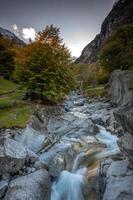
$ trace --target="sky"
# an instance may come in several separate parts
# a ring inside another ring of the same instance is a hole
[[[72,56],[78,57],[83,49],[89,42],[93,40],[96,35],[100,32],[100,28],[102,23],[104,19],[108,14],[110,12],[115,0],[0,0],[0,27],[5,28],[9,30],[14,31],[17,36],[21,36],[24,40],[28,40],[30,37],[33,41],[35,37],[35,33],[44,29],[46,25],[52,24],[56,26],[60,27],[61,35],[66,45],[70,49]]]

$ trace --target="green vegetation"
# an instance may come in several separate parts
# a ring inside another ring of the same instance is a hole
[[[78,64],[74,66],[74,70],[80,83],[82,83],[82,88],[85,94],[90,97],[97,97],[97,96],[101,97],[106,96],[107,90],[104,86],[100,86],[101,84],[104,85],[108,82],[110,75],[110,73],[114,70],[118,69],[127,70],[133,70],[133,25],[125,25],[120,27],[114,32],[113,32],[105,42],[100,52],[99,59],[96,63],[88,64]],[[132,85],[131,88],[132,90]]]
[[[100,53],[100,61],[101,65],[111,72],[116,69],[120,69],[125,70],[130,69],[128,70],[133,70],[133,25],[125,25],[121,27],[109,37],[103,46],[103,47]]]
[[[15,55],[14,46],[15,46],[14,42],[8,39],[3,37],[4,36],[0,35],[0,75],[4,76],[4,78],[11,79],[12,79],[12,75],[15,67]]]
[[[35,42],[28,45],[18,50],[16,56],[16,68],[14,74],[14,78],[19,82],[25,85],[27,92],[28,96],[31,100],[35,99],[39,99],[43,102],[48,102],[49,101],[53,103],[58,101],[64,97],[74,86],[75,82],[74,77],[70,68],[70,54],[68,50],[62,42],[62,40],[59,36],[60,32],[59,28],[52,26],[47,26],[45,30],[39,33],[37,38]]]
[[[105,90],[104,86],[108,81],[109,75],[107,71],[97,63],[94,63],[90,64],[78,64],[73,66],[75,74],[77,75],[77,78],[79,82],[79,86],[81,90],[82,89],[85,95],[91,98],[98,97],[104,97],[106,94],[106,88]]]
[[[4,127],[8,128],[15,127],[25,127],[25,126],[30,119],[31,117],[32,112],[34,111],[35,105],[28,102],[22,100],[22,95],[24,92],[24,90],[19,90],[19,85],[16,84],[11,81],[4,79],[1,76],[0,78],[0,128],[4,128]]]
[[[86,95],[92,98],[97,97],[102,97],[106,96],[107,90],[105,86],[108,81],[111,72],[116,69],[123,69],[121,70],[133,69],[133,25],[125,25],[121,27],[109,37],[103,46],[99,56],[99,61],[91,64],[72,64],[69,51],[63,42],[62,38],[60,38],[60,29],[51,25],[46,27],[43,31],[39,32],[35,41],[23,47],[18,47],[11,41],[0,36],[0,113],[0,128],[5,127],[11,127],[15,126],[20,127],[24,127],[29,120],[34,109],[36,100],[42,103],[56,103],[63,99],[68,92],[76,87],[82,89]],[[26,101],[22,100],[23,95],[25,95]],[[14,80],[17,84],[11,81],[9,80]],[[132,90],[131,82],[129,86]]]
[[[96,86],[88,86],[85,90],[85,96],[86,94],[89,98],[100,97],[101,98],[106,96],[107,94],[107,88],[106,90],[104,85],[98,85]]]
[[[20,104],[19,105],[13,106],[9,108],[1,109],[0,110],[0,128],[8,128],[17,127],[22,128],[26,126],[26,125],[29,121],[34,110],[34,105],[30,105]]]
[[[18,86],[19,85],[15,83],[5,79],[1,77],[0,78],[0,95],[12,92],[13,91],[17,90]]]

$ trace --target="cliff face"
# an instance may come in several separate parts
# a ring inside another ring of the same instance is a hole
[[[5,37],[9,39],[14,41],[17,45],[24,46],[25,45],[24,41],[20,40],[16,35],[8,30],[4,29],[0,27],[0,34]]]
[[[112,104],[117,106],[121,106],[129,104],[133,104],[133,72],[131,71],[127,71],[115,70],[111,75],[109,82],[110,82],[110,86],[111,102]]]
[[[111,11],[107,17],[105,19],[101,27],[101,29],[100,34],[96,36],[94,40],[87,45],[83,50],[80,57],[76,60],[76,63],[89,63],[89,64],[96,61],[98,57],[99,51],[100,50],[103,43],[108,37],[110,34],[112,32],[117,29],[120,25],[133,23],[133,1],[131,0],[120,0],[116,3],[115,3]]]
[[[133,181],[133,72],[129,71],[125,71],[117,70],[112,73],[110,81],[111,90],[110,91],[112,105],[116,106],[113,113],[114,113],[115,120],[116,120],[119,126],[121,131],[118,132],[118,145],[123,156],[121,158],[120,154],[117,158],[113,159],[106,159],[101,163],[99,181],[100,179],[100,185],[101,199],[104,200],[129,200],[133,199],[133,189],[132,185]]]
[[[129,160],[130,162],[130,164],[133,168],[133,72],[131,71],[125,71],[117,70],[112,73],[110,80],[111,91],[110,92],[111,96],[111,100],[112,104],[117,106],[117,108],[114,113],[114,115],[117,121],[122,128],[123,130],[123,132],[119,134],[119,146],[121,150],[124,154]]]

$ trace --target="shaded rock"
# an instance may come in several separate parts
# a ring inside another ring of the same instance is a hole
[[[80,99],[76,101],[74,101],[74,105],[77,106],[83,106],[85,102],[85,99]]]
[[[24,131],[20,134],[16,136],[16,140],[20,143],[25,146],[29,149],[35,153],[39,152],[45,145],[46,136],[40,132],[35,130],[31,127],[30,126],[29,124]]]
[[[122,128],[122,130],[119,134],[119,140],[118,144],[120,149],[125,156],[128,157],[128,158],[130,162],[130,167],[132,167],[133,169],[133,104],[129,104],[129,105],[122,106],[119,108],[114,112],[114,115],[118,123]]]
[[[106,186],[106,190],[103,197],[103,200],[122,200],[120,199],[131,200],[133,197],[133,185],[132,187],[133,180],[133,176],[119,177],[120,176],[115,177],[111,176],[107,182]]]
[[[3,196],[4,197],[6,191],[8,187],[8,181],[4,180],[2,181],[0,181],[0,200]]]
[[[32,128],[36,130],[45,134],[49,133],[49,129],[48,131],[47,126],[48,125],[49,119],[53,119],[53,120],[55,119],[57,121],[56,119],[59,119],[63,112],[59,106],[44,106],[46,107],[41,108],[43,107],[38,107],[38,108],[35,112],[32,118],[31,125]]]
[[[11,139],[7,138],[8,139],[1,139],[0,142],[0,175],[1,175],[5,173],[9,173],[13,174],[17,172],[24,166],[26,159],[27,155],[27,151],[26,150],[22,145],[15,141]]]
[[[133,104],[133,73],[132,71],[128,71],[116,70],[111,74],[110,80],[110,84],[111,88],[110,87],[111,103],[114,105],[120,106],[122,105]]]
[[[100,174],[100,183],[101,199],[106,200],[119,200],[123,199],[124,200],[128,200],[132,199],[133,195],[133,185],[132,187],[133,179],[133,172],[128,167],[129,163],[128,160],[115,161],[109,160],[107,160],[101,163],[101,165]],[[102,196],[103,194],[103,198]]]
[[[4,200],[25,200],[23,199],[31,200],[29,199],[36,200],[49,200],[50,198],[50,178],[48,172],[45,170],[41,169],[31,174],[17,178],[10,182],[8,190],[5,196]]]
[[[31,151],[32,150],[27,149],[27,162],[34,163],[38,160],[38,155]]]
[[[116,176],[114,177],[118,176],[122,176],[126,175],[128,171],[128,167],[129,163],[127,160],[121,160],[123,161],[119,161],[111,162],[111,164],[108,169],[107,174],[107,178],[109,178],[111,176]]]
[[[44,162],[40,160],[38,161],[36,161],[34,165],[34,166],[37,170],[42,169],[47,169],[45,170],[49,171],[49,169],[45,162]]]
[[[10,40],[15,42],[17,45],[21,46],[25,46],[25,45],[24,41],[20,40],[15,34],[10,31],[0,27],[0,34],[4,37],[10,39]]]

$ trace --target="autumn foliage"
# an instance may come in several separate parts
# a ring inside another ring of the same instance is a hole
[[[14,78],[25,86],[27,90],[27,96],[32,99],[39,99],[43,102],[44,101],[50,101],[55,102],[62,98],[66,94],[67,94],[74,85],[74,79],[72,73],[69,66],[70,62],[70,54],[68,50],[63,43],[62,40],[59,36],[60,32],[59,28],[55,27],[52,25],[47,27],[41,32],[39,32],[36,38],[36,41],[24,47],[17,50],[16,55],[16,68],[14,74]]]

